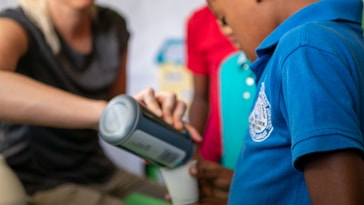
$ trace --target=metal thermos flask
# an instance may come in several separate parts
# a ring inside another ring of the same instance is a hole
[[[107,105],[102,114],[99,124],[99,135],[104,141],[117,147],[128,151],[138,156],[162,167],[174,168],[190,160],[194,151],[194,143],[189,137],[187,132],[182,132],[177,130],[171,126],[142,106],[134,99],[128,95],[119,95],[112,99]]]

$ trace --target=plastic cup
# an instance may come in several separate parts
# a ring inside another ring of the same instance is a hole
[[[196,160],[191,160],[185,164],[172,169],[168,168],[161,168],[160,171],[172,201],[172,205],[185,205],[194,203],[198,201],[199,197],[198,182],[196,178],[190,175],[189,168],[196,165]]]

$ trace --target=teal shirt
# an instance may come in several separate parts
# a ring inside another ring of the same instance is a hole
[[[222,162],[223,166],[230,169],[234,169],[241,149],[244,137],[248,129],[248,119],[255,93],[255,81],[253,73],[249,70],[249,62],[244,53],[238,51],[221,63],[220,78],[220,98],[221,120],[223,149]]]

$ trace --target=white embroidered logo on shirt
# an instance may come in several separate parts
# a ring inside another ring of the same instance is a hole
[[[265,84],[263,83],[262,82],[261,86],[257,100],[256,100],[254,108],[249,117],[249,124],[250,128],[249,129],[250,135],[253,141],[257,142],[261,142],[267,139],[270,135],[273,130],[273,128],[271,120],[271,106],[267,98],[265,91]]]

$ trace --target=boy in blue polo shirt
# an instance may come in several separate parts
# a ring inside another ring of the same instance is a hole
[[[364,120],[364,42],[361,25],[363,2],[359,0],[208,0],[209,5],[217,17],[231,26],[244,52],[252,62],[251,68],[256,78],[257,91],[254,107],[249,118],[249,134],[245,138],[240,157],[234,175],[229,193],[229,205],[302,204],[364,204],[364,164],[363,160],[364,150],[363,146]],[[205,173],[211,175],[204,167],[205,172],[198,172],[198,177],[203,178]],[[202,197],[200,205],[208,200]]]

